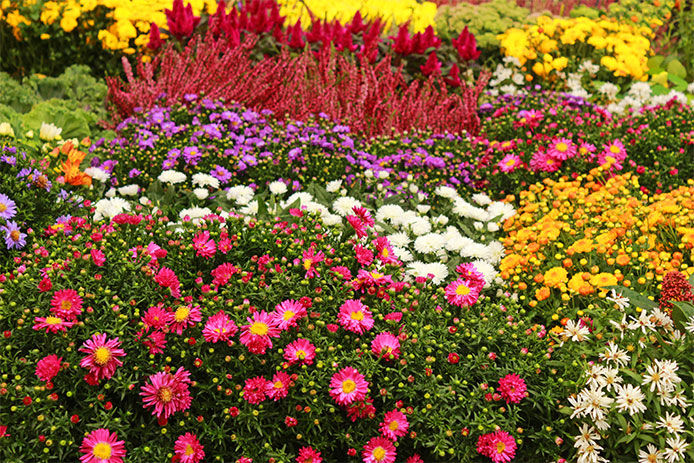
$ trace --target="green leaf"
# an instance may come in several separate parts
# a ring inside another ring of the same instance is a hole
[[[666,69],[668,74],[672,74],[683,79],[686,78],[687,74],[685,67],[676,59],[667,64]]]
[[[669,301],[673,304],[672,317],[673,321],[676,327],[684,332],[684,327],[688,322],[689,318],[694,317],[694,306],[691,302],[677,301]]]
[[[657,55],[648,59],[647,65],[650,73],[656,73],[661,72],[661,67],[665,57],[661,55]]]
[[[647,309],[651,310],[659,306],[653,301],[642,295],[637,292],[627,288],[619,286],[607,286],[604,288],[609,290],[614,289],[617,293],[621,293],[625,297],[629,298],[630,304],[633,306],[639,307],[643,309]]]
[[[673,74],[668,74],[668,79],[676,85],[675,90],[680,91],[685,91],[688,85],[688,83],[684,79]]]

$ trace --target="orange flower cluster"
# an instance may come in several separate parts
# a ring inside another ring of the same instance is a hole
[[[555,320],[564,314],[571,316],[588,305],[584,296],[594,294],[605,297],[609,286],[620,285],[633,288],[642,293],[655,293],[667,271],[678,270],[690,276],[694,272],[692,250],[694,244],[694,181],[672,192],[651,196],[641,193],[637,177],[629,173],[605,179],[606,169],[602,166],[574,179],[546,180],[520,193],[520,204],[516,215],[507,221],[504,225],[506,254],[500,265],[500,274],[530,307],[538,307],[551,314]]]
[[[92,178],[84,172],[80,170],[80,166],[86,155],[86,153],[78,149],[70,140],[55,149],[50,153],[52,157],[57,157],[61,154],[66,155],[67,159],[61,163],[55,170],[61,174],[62,180],[58,179],[62,183],[66,183],[75,186],[91,186],[92,182]],[[85,146],[89,146],[90,142],[88,138],[81,141]]]

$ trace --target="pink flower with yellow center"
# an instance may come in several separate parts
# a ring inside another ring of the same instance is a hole
[[[117,367],[123,364],[117,357],[123,357],[127,354],[120,347],[121,344],[117,338],[108,340],[106,334],[94,334],[90,339],[85,342],[79,351],[88,354],[80,361],[80,366],[87,368],[97,381],[111,378],[115,372]]]
[[[277,324],[275,317],[263,311],[253,313],[252,317],[247,317],[248,324],[241,327],[240,341],[248,348],[251,353],[264,354],[268,348],[272,348],[273,345],[270,337],[279,337],[281,331]]]
[[[160,419],[166,419],[177,411],[184,411],[188,409],[192,401],[188,387],[190,383],[190,373],[181,367],[173,374],[166,372],[158,372],[148,378],[149,383],[143,386],[140,394],[143,398],[143,407],[146,408],[154,407],[152,414],[156,416]]]
[[[268,382],[263,376],[261,376],[246,379],[243,391],[243,398],[251,404],[257,404],[267,399],[266,392],[268,388]]]
[[[276,306],[274,311],[275,321],[281,330],[286,330],[293,326],[297,326],[297,321],[307,315],[307,311],[303,305],[297,301],[293,300],[286,300]]]
[[[51,301],[51,310],[56,316],[66,320],[74,321],[76,317],[82,313],[82,299],[75,290],[69,289],[56,291]]]
[[[392,442],[388,439],[383,437],[374,437],[363,447],[362,456],[364,463],[394,463],[397,455],[396,449]]]
[[[469,281],[461,278],[459,278],[448,285],[445,289],[445,296],[449,303],[459,307],[469,307],[475,304],[479,298],[480,292],[480,288]]]
[[[288,345],[287,345],[284,351],[284,358],[291,364],[297,363],[311,365],[315,356],[315,346],[310,342],[304,339],[298,339]]]
[[[174,445],[174,452],[178,459],[182,463],[199,463],[205,457],[204,447],[200,443],[196,435],[192,433],[186,433],[186,434],[179,436]]]
[[[296,459],[296,463],[320,463],[324,460],[321,457],[321,452],[317,451],[311,447],[303,447],[299,450],[299,454]]]
[[[53,316],[49,316],[47,317],[35,317],[35,324],[33,325],[33,329],[36,330],[46,329],[46,332],[57,333],[58,331],[62,331],[66,332],[68,328],[73,326],[76,323],[71,321],[66,321],[59,317]]]
[[[363,376],[355,369],[351,367],[346,367],[333,375],[330,382],[330,395],[339,405],[343,406],[348,405],[356,401],[360,401],[365,398],[368,388],[368,383]]]
[[[342,327],[349,331],[359,334],[361,334],[369,330],[373,327],[374,323],[371,313],[367,306],[362,303],[358,300],[347,300],[342,305],[338,314],[338,321]]]
[[[287,373],[283,372],[278,372],[273,376],[272,380],[266,383],[266,388],[265,392],[267,396],[276,401],[287,396],[288,395],[291,378]]]
[[[575,156],[577,152],[577,148],[570,139],[564,138],[560,138],[552,141],[549,147],[548,151],[548,155],[554,159],[561,161],[566,160]]]
[[[406,435],[409,427],[409,424],[406,415],[398,410],[393,410],[386,413],[384,417],[384,421],[380,424],[380,430],[382,435],[387,438],[394,441]]]
[[[198,322],[202,320],[200,306],[180,305],[172,309],[173,318],[170,325],[170,330],[180,335],[182,334],[184,329],[194,326]]]
[[[79,451],[84,454],[80,458],[81,463],[123,463],[123,458],[126,454],[124,443],[126,442],[117,440],[117,433],[112,433],[107,429],[101,428],[93,431],[84,438]]]
[[[497,165],[500,171],[505,173],[512,172],[522,164],[521,158],[517,155],[513,154],[508,154],[502,158]]]
[[[515,453],[517,446],[514,438],[508,432],[499,430],[492,433],[479,436],[477,446],[478,453],[489,458],[495,463],[506,463],[510,461],[515,457]]]
[[[392,334],[387,332],[385,332],[377,335],[373,340],[371,344],[372,352],[380,358],[383,358],[387,360],[391,360],[399,358],[400,354],[400,344],[398,338]]]
[[[526,396],[527,387],[525,381],[519,376],[515,374],[508,374],[499,380],[499,386],[498,391],[503,399],[508,403],[520,403],[522,399]]]
[[[238,332],[238,328],[232,319],[222,311],[219,312],[209,317],[202,333],[206,342],[216,343],[217,342],[226,342]]]

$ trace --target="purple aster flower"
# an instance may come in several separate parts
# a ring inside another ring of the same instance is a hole
[[[26,244],[25,237],[26,239],[26,234],[22,233],[16,223],[12,221],[7,221],[6,226],[0,227],[5,233],[5,240],[7,249],[19,249],[23,248]]]
[[[135,168],[134,168],[130,170],[129,175],[128,173],[129,178],[133,178],[138,176],[142,174],[143,173],[139,170]]]
[[[199,148],[190,146],[183,149],[183,156],[187,163],[195,165],[200,158],[202,157],[202,153],[200,152]]]
[[[225,184],[231,179],[232,175],[227,169],[217,164],[214,169],[210,173],[210,175],[218,179],[220,183]]]
[[[4,194],[0,193],[0,218],[7,220],[13,217],[16,213],[16,203]]]
[[[14,166],[16,166],[16,161],[17,163],[16,157],[12,156],[4,155],[0,156],[0,161],[4,162],[7,164]]]

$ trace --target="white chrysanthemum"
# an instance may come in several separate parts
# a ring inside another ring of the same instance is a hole
[[[484,227],[484,223],[476,221],[476,222],[473,223],[473,227],[477,230],[482,230]]]
[[[337,192],[340,188],[342,184],[342,180],[335,180],[327,183],[326,188],[327,191],[332,193]]]
[[[474,206],[461,198],[456,198],[454,203],[453,212],[460,216],[469,218],[480,221],[486,221],[490,219],[488,212],[483,209]]]
[[[504,64],[513,67],[519,68],[521,65],[520,59],[514,56],[507,56],[502,59],[502,60]]]
[[[393,251],[396,257],[402,261],[403,262],[409,262],[413,260],[414,258],[412,254],[408,249],[401,247],[397,246],[393,246]]]
[[[485,259],[486,260],[489,254],[487,246],[480,243],[474,242],[468,244],[460,250],[460,255],[463,257],[472,258]]]
[[[117,215],[130,210],[130,206],[129,202],[121,198],[116,197],[112,198],[99,200],[95,205],[94,220],[99,221],[105,218],[109,219]]]
[[[437,224],[446,226],[445,225],[449,223],[449,219],[447,216],[443,215],[438,215],[434,220]]]
[[[131,184],[118,188],[118,193],[124,196],[135,196],[138,192],[140,187],[136,184]]]
[[[375,216],[376,221],[381,222],[392,221],[402,216],[404,212],[403,208],[401,206],[393,204],[387,204],[389,205],[384,205],[379,208],[376,213]]]
[[[323,205],[316,202],[311,201],[306,204],[306,210],[310,213],[319,212],[322,218],[328,215],[331,215],[329,210],[328,209],[328,208]]]
[[[596,74],[599,70],[600,69],[598,65],[594,64],[591,60],[586,60],[581,63],[578,69],[581,72],[586,72],[590,74]]]
[[[445,235],[446,239],[445,249],[451,252],[458,252],[467,247],[476,243],[472,239],[462,236],[458,230],[453,227],[448,227]]]
[[[472,196],[471,199],[479,205],[484,206],[486,206],[492,203],[492,202],[491,198],[487,195],[483,193],[477,193]]]
[[[202,200],[206,199],[209,195],[207,188],[194,188],[193,192],[197,199]]]
[[[442,249],[446,241],[444,235],[436,233],[428,233],[418,237],[414,242],[414,247],[417,252],[426,254],[433,253],[437,251]]]
[[[48,123],[42,122],[39,133],[39,138],[47,141],[51,141],[56,139],[62,132],[62,128],[58,127],[52,123]]]
[[[422,204],[420,204],[416,206],[417,211],[423,214],[426,214],[431,208],[431,206]]]
[[[144,195],[139,198],[139,203],[144,206],[149,205],[152,203],[150,199]]]
[[[15,136],[15,132],[11,126],[8,122],[3,122],[1,123],[0,124],[0,136],[8,136],[13,137]]]
[[[628,94],[638,100],[644,101],[648,99],[651,95],[651,87],[649,83],[645,82],[636,82],[631,85]]]
[[[164,183],[172,184],[176,184],[181,183],[185,181],[187,177],[184,173],[178,171],[172,170],[165,170],[158,176],[158,180]]]
[[[434,263],[424,263],[417,261],[408,265],[406,273],[414,277],[426,277],[430,274],[433,275],[432,283],[439,285],[448,275],[448,268],[444,264],[436,262]]]
[[[505,247],[501,242],[497,241],[493,241],[487,245],[489,253],[489,257],[487,260],[492,264],[498,264],[505,255]]]
[[[483,276],[485,280],[487,286],[491,284],[494,280],[498,273],[498,272],[492,265],[485,261],[481,260],[476,260],[472,262],[475,267]]]
[[[516,94],[518,90],[516,86],[512,84],[509,83],[498,88],[502,94],[514,95]]]
[[[103,195],[107,198],[114,198],[117,192],[115,188],[109,188],[111,189],[107,190],[105,194]]]
[[[287,192],[287,187],[285,183],[280,181],[274,181],[269,184],[269,189],[272,194],[277,195],[283,194]]]
[[[387,236],[388,239],[393,246],[405,247],[411,242],[407,234],[403,232],[392,234]]]
[[[232,200],[241,205],[246,205],[250,203],[254,195],[253,189],[247,186],[241,185],[229,188],[226,196],[228,200]]]
[[[378,176],[379,179],[387,179],[389,176],[389,172],[384,170],[383,171],[379,171]]]
[[[203,173],[197,173],[192,176],[192,181],[193,185],[197,185],[201,187],[210,187],[216,189],[220,187],[220,182],[218,179],[211,175]]]
[[[89,167],[84,170],[85,174],[89,176],[94,180],[104,183],[109,180],[110,176],[106,171],[100,168],[96,167]]]
[[[624,412],[624,411],[628,411],[631,416],[637,413],[641,413],[646,410],[646,406],[642,403],[645,397],[639,386],[635,386],[630,384],[618,385],[616,388],[617,393],[616,402],[615,402],[617,410]]]
[[[608,99],[612,100],[616,98],[617,93],[619,92],[619,88],[616,85],[609,82],[605,82],[599,89],[598,92],[603,95],[605,95]]]
[[[419,215],[413,210],[407,210],[403,211],[401,215],[392,219],[391,224],[395,227],[406,227],[408,223],[414,220],[419,218]]]
[[[291,195],[284,201],[281,204],[282,207],[285,208],[291,205],[298,200],[299,202],[299,206],[303,204],[307,204],[309,202],[313,200],[313,196],[307,192],[296,192]]]
[[[430,232],[431,230],[431,225],[428,219],[421,217],[414,217],[406,224],[414,234],[420,236]]]
[[[328,214],[322,216],[323,223],[328,226],[333,226],[341,223],[342,222],[342,218],[338,215],[334,214]]]
[[[239,212],[245,215],[256,215],[258,212],[258,200],[255,200],[251,201],[243,207],[242,207]]]
[[[490,232],[497,232],[500,228],[498,223],[494,222],[489,222],[487,225],[487,230]]]
[[[345,218],[348,215],[353,214],[353,207],[361,207],[361,203],[356,199],[350,196],[345,196],[336,199],[333,203],[332,207],[335,212]]]
[[[494,202],[487,207],[487,212],[490,220],[495,219],[502,222],[515,215],[515,211],[514,207],[510,204],[501,202]]]
[[[194,208],[190,208],[184,209],[179,212],[179,217],[182,221],[187,215],[191,220],[199,219],[213,213],[209,208],[192,207]]]
[[[443,198],[452,199],[458,196],[457,192],[454,188],[442,185],[437,187],[434,191],[436,195],[443,197]]]

